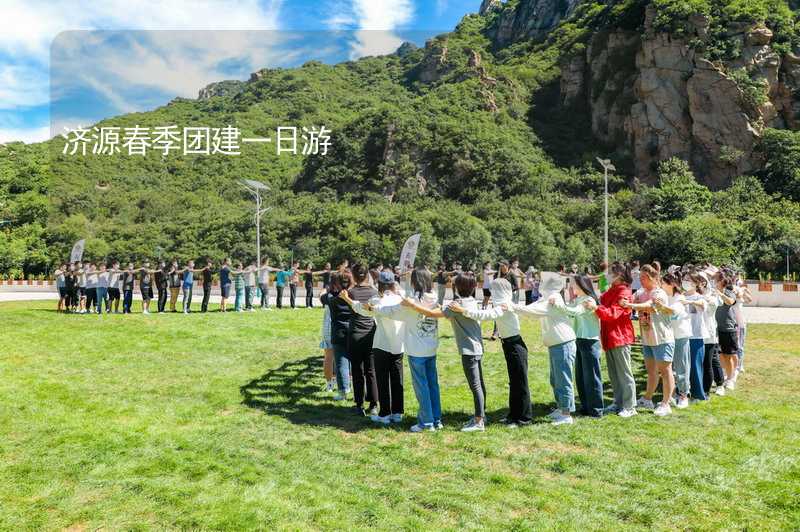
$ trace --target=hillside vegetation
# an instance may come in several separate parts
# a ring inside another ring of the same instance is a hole
[[[734,144],[708,147],[720,161],[730,160],[722,183],[705,172],[698,156],[668,157],[658,144],[646,172],[638,169],[636,147],[609,131],[619,113],[623,118],[641,96],[616,89],[640,68],[636,55],[654,35],[666,35],[691,47],[697,57],[731,66],[743,52],[729,46],[732,28],[768,28],[772,33],[770,49],[789,66],[800,44],[797,2],[775,1],[670,0],[562,3],[552,28],[540,32],[524,15],[538,3],[533,0],[513,0],[465,17],[453,32],[435,37],[423,49],[405,45],[395,54],[332,65],[310,62],[297,69],[261,69],[247,82],[205,89],[198,100],[177,99],[155,110],[110,118],[99,126],[237,126],[245,136],[266,136],[282,125],[324,125],[332,131],[332,150],[325,156],[276,155],[274,148],[245,144],[239,156],[102,156],[62,156],[63,138],[27,146],[16,142],[0,148],[0,219],[11,220],[0,228],[0,272],[40,274],[66,258],[75,240],[87,238],[87,258],[151,259],[157,257],[250,259],[254,254],[251,200],[237,183],[240,178],[260,179],[272,187],[267,199],[272,208],[261,223],[264,252],[278,261],[292,256],[317,263],[344,258],[396,262],[403,240],[414,231],[423,233],[420,261],[476,261],[515,255],[524,263],[550,269],[561,263],[597,264],[602,254],[603,178],[593,159],[611,155],[621,172],[611,178],[611,257],[677,262],[707,260],[737,264],[750,272],[781,272],[787,252],[800,260],[800,137],[788,114],[798,94],[781,95],[784,108],[771,123],[760,122],[757,141],[745,155]],[[567,65],[589,49],[610,59],[605,71],[578,85],[582,95],[565,104]],[[742,101],[767,112],[761,83],[758,68],[740,73],[719,73],[735,84]],[[614,48],[612,35],[633,36],[626,46]],[[697,38],[697,16],[704,16],[704,39]],[[598,100],[609,107],[604,116]]]

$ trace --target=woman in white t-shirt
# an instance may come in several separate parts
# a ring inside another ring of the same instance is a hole
[[[437,319],[426,316],[409,307],[405,301],[392,305],[367,305],[366,308],[374,312],[376,316],[385,316],[403,322],[405,326],[404,345],[411,372],[414,391],[419,404],[418,423],[411,427],[411,432],[433,431],[442,427],[441,416],[441,402],[436,357],[438,346],[438,323]],[[432,275],[427,269],[420,267],[412,271],[410,277],[412,292],[412,300],[417,304],[430,309],[437,307],[437,298],[432,292]]]
[[[673,311],[670,307],[667,295],[661,287],[659,272],[649,264],[640,268],[640,280],[643,288],[635,293],[633,304],[622,300],[621,305],[639,312],[639,324],[645,364],[648,376],[646,393],[637,401],[637,406],[643,408],[654,408],[654,415],[663,416],[671,413],[670,401],[674,388],[674,377],[672,371],[675,343],[671,322]],[[659,376],[662,384],[662,402],[655,408],[652,399],[658,386]]]
[[[482,278],[482,289],[483,299],[481,308],[487,308],[491,299],[491,283],[494,278],[494,276],[497,272],[491,269],[491,263],[486,261],[483,265]]]
[[[685,408],[689,406],[690,372],[690,339],[692,335],[692,322],[685,303],[680,277],[673,273],[667,273],[662,279],[662,287],[669,297],[669,305],[673,311],[671,324],[675,341],[675,346],[673,360],[673,372],[675,380],[677,398],[676,403],[677,408]]]
[[[744,372],[744,366],[743,362],[745,351],[744,346],[746,335],[746,329],[747,325],[743,310],[743,303],[752,303],[752,295],[744,280],[738,274],[734,287],[734,291],[736,295],[736,303],[734,307],[734,311],[737,323],[738,355],[738,366],[736,370],[736,374]]]

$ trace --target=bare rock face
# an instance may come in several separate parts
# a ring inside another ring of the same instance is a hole
[[[234,96],[240,93],[244,88],[244,82],[236,80],[227,80],[223,81],[212,83],[201,89],[198,94],[198,99],[203,100],[218,96]]]
[[[541,39],[557,26],[559,22],[570,15],[581,0],[520,0],[514,9],[503,9],[498,21],[493,29],[493,38],[496,43],[503,45],[523,39]],[[494,6],[497,2],[487,2]]]
[[[479,15],[486,15],[496,10],[501,9],[501,4],[500,0],[482,0],[479,10]]]
[[[629,154],[638,178],[654,182],[658,163],[671,157],[678,157],[688,161],[699,178],[714,189],[725,186],[733,176],[758,170],[763,164],[755,148],[765,127],[800,129],[800,57],[791,54],[781,57],[770,45],[772,33],[768,28],[741,26],[733,29],[730,38],[740,39],[742,52],[738,58],[725,64],[715,64],[697,55],[689,41],[664,33],[646,31],[644,36],[622,32],[595,33],[584,53],[573,57],[562,64],[561,85],[561,103],[565,108],[585,101],[588,105],[593,136],[610,149]],[[754,86],[763,85],[767,101],[749,101],[733,75],[735,70],[743,70]],[[696,17],[689,22],[693,27],[693,38],[700,38],[707,33],[707,19]],[[625,57],[635,56],[635,64],[626,63]]]

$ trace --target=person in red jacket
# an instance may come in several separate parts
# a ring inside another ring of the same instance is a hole
[[[600,302],[595,311],[600,321],[602,346],[606,354],[608,371],[614,395],[614,403],[604,409],[604,413],[615,413],[626,418],[635,415],[636,387],[631,365],[631,347],[635,338],[631,317],[631,310],[620,305],[621,300],[631,301],[632,297],[630,286],[632,280],[630,268],[627,264],[616,262],[609,267],[609,289],[601,295]]]

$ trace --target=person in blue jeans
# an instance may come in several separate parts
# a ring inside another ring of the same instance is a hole
[[[194,261],[190,260],[182,271],[183,273],[182,285],[183,301],[183,311],[185,315],[191,312],[191,307],[193,287],[193,276],[195,272],[201,271],[201,269],[194,269]]]
[[[704,337],[707,333],[706,318],[706,307],[705,292],[706,284],[705,279],[694,273],[687,272],[682,279],[682,288],[684,292],[684,304],[690,319],[692,331],[689,340],[690,362],[690,390],[691,402],[704,401],[708,399],[703,386],[703,367],[705,355]]]
[[[347,350],[348,332],[353,315],[353,311],[349,304],[339,295],[351,286],[351,278],[348,272],[332,272],[329,290],[320,296],[321,303],[329,308],[331,324],[331,343],[333,347],[334,362],[338,393],[333,400],[342,401],[346,399],[351,387],[351,367]]]
[[[436,361],[436,354],[438,347],[438,319],[419,313],[413,306],[419,306],[429,309],[437,307],[437,298],[432,291],[433,284],[431,272],[424,268],[417,268],[411,272],[410,280],[414,297],[404,299],[400,304],[383,306],[379,305],[368,307],[376,313],[403,322],[405,326],[404,345],[409,363],[414,391],[419,405],[418,422],[410,428],[411,432],[433,431],[443,427],[441,419],[441,402]]]

